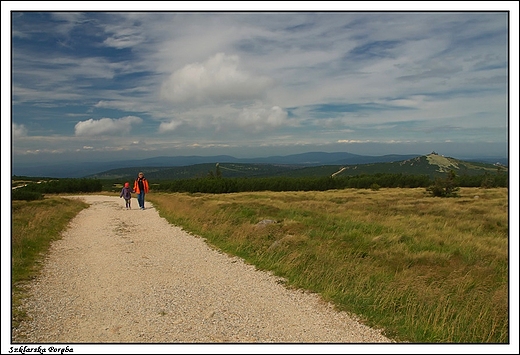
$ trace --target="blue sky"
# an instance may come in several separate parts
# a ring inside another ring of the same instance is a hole
[[[509,24],[507,12],[394,12],[324,11],[302,12],[70,12],[11,12],[12,67],[11,98],[12,164],[26,165],[69,161],[124,160],[165,155],[209,155],[228,154],[238,157],[281,155],[311,151],[345,152],[367,155],[438,153],[459,158],[478,156],[508,156],[508,108],[508,51],[509,31],[519,24]],[[517,47],[511,57],[517,62]]]

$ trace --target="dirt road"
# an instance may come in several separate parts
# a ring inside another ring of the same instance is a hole
[[[25,343],[265,343],[379,343],[391,341],[377,331],[364,326],[344,313],[338,312],[314,295],[300,291],[286,289],[278,278],[210,248],[203,239],[189,234],[160,217],[154,207],[148,201],[146,210],[139,210],[134,198],[134,209],[126,210],[122,198],[90,195],[73,197],[83,199],[91,205],[74,219],[62,239],[53,244],[40,276],[30,287],[31,296],[25,306],[32,320],[23,324],[14,334],[14,339]]]

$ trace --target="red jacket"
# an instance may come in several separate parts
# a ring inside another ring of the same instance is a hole
[[[141,179],[144,187],[144,192],[147,193],[149,192],[149,185],[147,180],[144,177]],[[135,193],[139,194],[140,193],[139,182],[138,184],[139,178],[137,178],[134,183],[134,189]]]

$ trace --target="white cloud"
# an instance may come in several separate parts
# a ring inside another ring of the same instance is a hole
[[[337,143],[345,143],[349,144],[354,143],[368,143],[372,141],[370,140],[352,140],[344,139],[342,140],[338,140]]]
[[[12,128],[12,133],[14,138],[18,138],[23,137],[27,135],[27,131],[26,127],[22,124],[17,124],[13,123]]]
[[[145,39],[141,34],[137,33],[134,28],[121,28],[111,27],[109,30],[115,32],[110,37],[106,38],[103,44],[109,47],[113,47],[118,49],[127,48],[131,48],[136,46],[142,43]]]
[[[243,109],[239,117],[237,124],[243,127],[251,128],[257,131],[262,131],[271,128],[278,127],[284,125],[287,121],[288,116],[287,112],[278,106],[274,106],[269,109],[262,107],[248,107]]]
[[[161,122],[161,124],[159,126],[158,132],[161,133],[165,133],[174,131],[183,123],[175,120],[172,120],[168,122]]]
[[[265,91],[272,83],[271,78],[260,76],[256,76],[245,71],[240,70],[239,65],[239,57],[235,55],[227,55],[223,53],[218,53],[203,63],[193,63],[185,66],[181,69],[174,72],[163,84],[161,90],[161,97],[166,100],[176,103],[187,102],[196,102],[194,103],[234,100],[238,101],[255,99],[263,95]]]
[[[132,128],[132,125],[141,123],[142,119],[135,116],[127,116],[119,119],[103,118],[99,120],[90,119],[85,121],[78,122],[75,126],[75,136],[88,136],[111,135],[117,135],[129,133]]]
[[[132,95],[128,95],[125,99],[119,99],[118,95],[119,96],[124,96],[124,93],[120,94],[108,93],[106,94],[111,95],[115,98],[114,99],[108,100],[101,100],[92,107],[99,108],[105,108],[118,110],[130,112],[150,112],[157,106],[137,99],[128,99]]]

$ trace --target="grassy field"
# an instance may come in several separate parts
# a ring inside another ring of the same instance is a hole
[[[146,196],[166,219],[190,232],[205,238],[212,245],[230,254],[237,255],[260,268],[285,278],[288,287],[302,288],[318,293],[341,309],[356,314],[368,325],[385,329],[388,336],[400,341],[419,343],[507,343],[509,339],[508,328],[508,190],[504,189],[461,188],[458,198],[430,197],[423,188],[417,189],[382,189],[377,191],[352,189],[322,192],[272,192],[225,194],[173,194],[151,193]]]
[[[388,336],[400,341],[419,343],[509,343],[508,276],[508,189],[461,188],[458,198],[430,197],[424,189],[381,189],[377,191],[352,189],[322,192],[266,192],[227,194],[181,194],[151,193],[146,196],[166,219],[190,232],[205,238],[212,245],[228,253],[242,257],[248,262],[285,278],[287,287],[303,288],[318,293],[341,309],[357,315],[368,325],[385,329]],[[13,327],[25,316],[19,302],[25,295],[23,286],[35,276],[49,246],[77,213],[88,205],[81,202],[54,197],[39,201],[12,201],[12,237]]]
[[[52,241],[61,238],[61,232],[65,229],[72,218],[80,211],[89,205],[77,200],[64,199],[57,197],[48,197],[44,200],[30,201],[12,201],[11,210],[12,210],[11,255],[12,305],[12,326],[16,327],[26,315],[21,305],[21,300],[26,296],[25,285],[38,274],[46,253]]]

